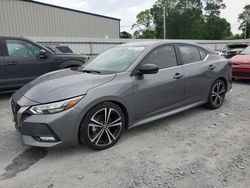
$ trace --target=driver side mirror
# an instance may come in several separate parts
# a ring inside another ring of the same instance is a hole
[[[46,50],[42,49],[39,51],[39,58],[44,59],[48,57],[48,54]]]
[[[144,64],[139,68],[139,72],[137,73],[142,74],[154,74],[158,73],[159,69],[159,67],[157,65],[153,64]]]

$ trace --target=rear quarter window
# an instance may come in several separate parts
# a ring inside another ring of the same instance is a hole
[[[204,60],[206,58],[207,54],[208,53],[204,50],[200,48],[198,48],[201,58],[201,60]]]

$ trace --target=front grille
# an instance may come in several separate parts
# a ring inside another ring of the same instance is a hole
[[[246,77],[250,77],[250,72],[242,72],[234,71],[233,74],[233,76]]]

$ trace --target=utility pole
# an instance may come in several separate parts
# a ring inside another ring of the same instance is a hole
[[[164,25],[163,23],[164,27],[163,25],[164,29],[164,39],[166,39],[166,8],[164,5],[163,10],[163,19]]]

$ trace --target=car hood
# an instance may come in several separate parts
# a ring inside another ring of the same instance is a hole
[[[233,63],[238,63],[245,64],[243,63],[249,64],[250,62],[250,55],[238,55],[234,57],[231,59],[232,64]]]
[[[99,86],[108,82],[112,80],[116,76],[115,74],[105,75],[93,74],[70,70],[71,69],[65,69],[67,70],[62,70],[49,73],[37,78],[20,89],[19,92],[25,97],[35,102],[40,103],[47,103],[61,100],[69,98],[86,94],[89,89]]]

